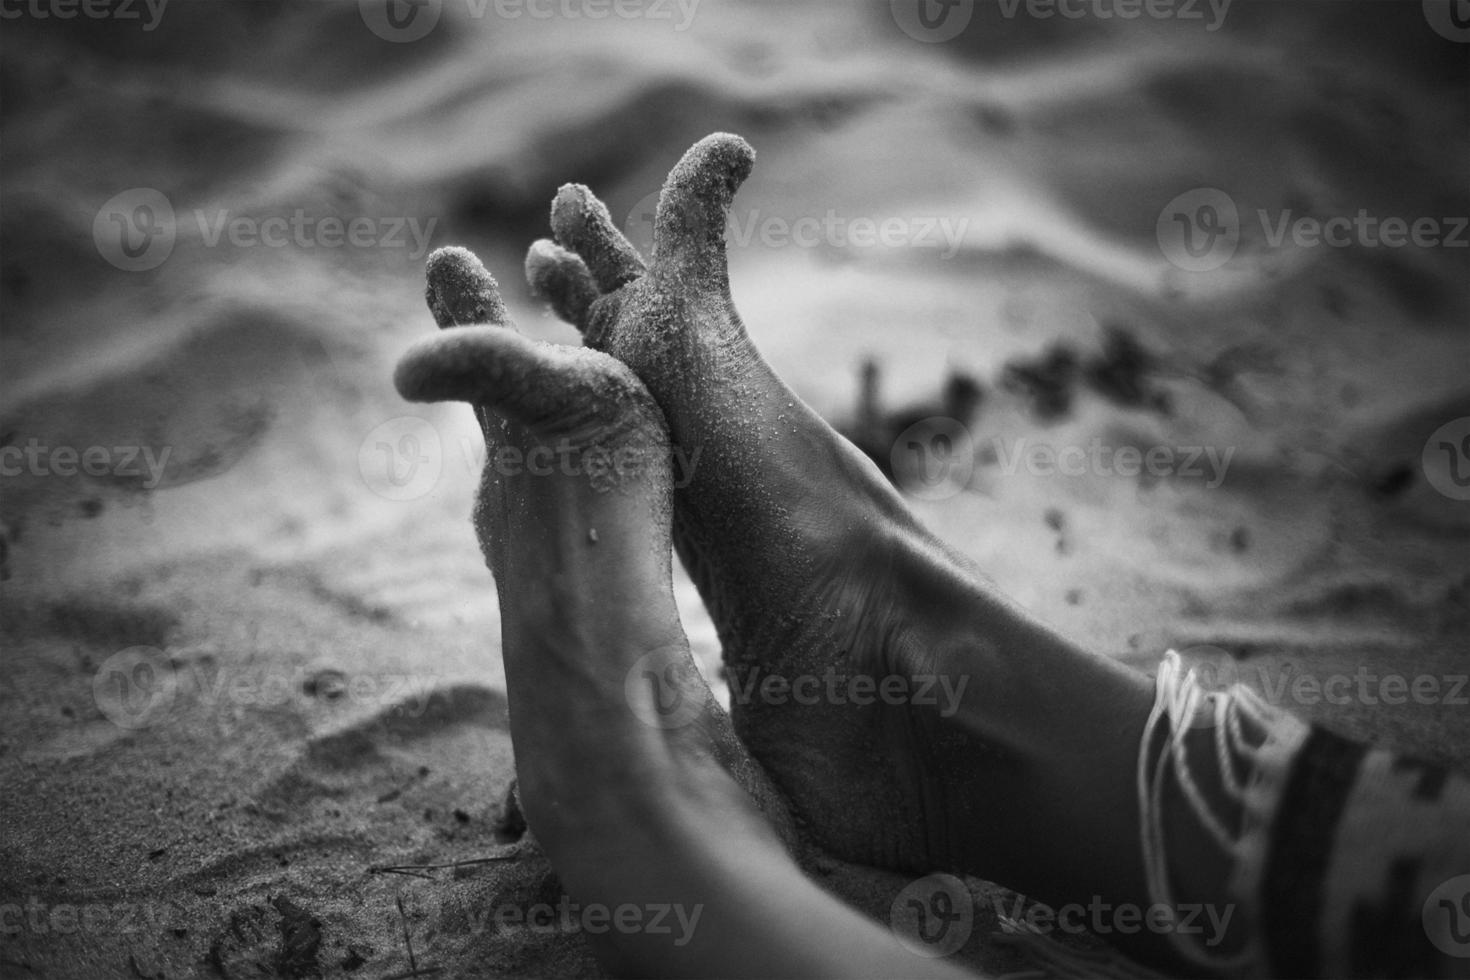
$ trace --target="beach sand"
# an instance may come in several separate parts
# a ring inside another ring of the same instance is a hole
[[[836,423],[851,419],[862,359],[877,357],[891,408],[934,398],[950,368],[973,373],[987,388],[959,488],[914,501],[926,521],[1026,607],[1079,641],[1149,673],[1167,647],[1341,732],[1470,767],[1470,507],[1438,442],[1470,436],[1470,248],[1460,247],[1295,247],[1270,241],[1283,215],[1451,218],[1468,214],[1466,49],[1433,33],[1415,4],[1235,4],[1219,31],[1196,22],[1007,17],[984,3],[959,39],[929,44],[903,33],[887,4],[703,2],[684,18],[472,17],[475,6],[448,0],[433,31],[411,44],[376,37],[356,3],[173,3],[155,25],[83,18],[8,20],[0,46],[3,144],[1,446],[36,450],[0,480],[6,579],[0,587],[0,972],[9,977],[390,976],[435,966],[450,976],[596,976],[577,923],[526,924],[526,910],[563,901],[554,875],[503,804],[513,773],[494,589],[467,520],[482,447],[466,407],[405,405],[390,385],[395,356],[434,327],[422,300],[426,248],[463,243],[482,255],[527,334],[573,342],[518,280],[522,258],[561,182],[587,182],[646,243],[650,195],[686,146],[716,129],[742,133],[760,153],[730,229],[733,293],[756,343],[805,400]],[[1080,381],[1060,418],[1039,420],[1025,392],[998,384],[1007,367],[1066,343],[1087,363],[1118,326],[1154,353],[1168,414],[1116,403]],[[1200,187],[1224,190],[1242,216],[1238,253],[1211,275],[1172,266],[1155,233],[1169,202]],[[978,912],[961,957],[994,974],[1029,966],[1002,922],[1015,896],[973,879]],[[830,863],[816,873],[881,920],[907,879]],[[715,631],[683,576],[677,591],[695,653],[718,684]],[[169,231],[140,256],[121,251],[110,215]],[[1123,446],[1170,450],[1161,475],[1129,476]],[[1070,447],[1091,456],[1079,473],[1046,472],[1045,457]],[[326,218],[370,219],[357,246],[332,239]],[[892,241],[868,244],[860,223],[900,219]],[[251,238],[277,216],[282,245]],[[383,868],[461,864],[408,875]]]

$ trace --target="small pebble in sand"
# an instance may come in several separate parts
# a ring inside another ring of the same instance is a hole
[[[1060,509],[1053,507],[1047,509],[1044,513],[1045,524],[1058,535],[1055,544],[1056,553],[1062,555],[1070,554],[1071,546],[1066,534],[1066,520],[1065,515]]]
[[[330,701],[338,700],[345,695],[347,686],[347,677],[342,671],[328,668],[318,671],[304,680],[302,686],[303,693],[308,696]]]

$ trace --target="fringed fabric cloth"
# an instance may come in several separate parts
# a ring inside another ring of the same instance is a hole
[[[1240,976],[1321,977],[1470,977],[1470,778],[1343,738],[1273,707],[1239,683],[1226,692],[1205,692],[1171,650],[1158,670],[1155,702],[1142,737],[1137,775],[1143,850],[1152,901],[1174,908],[1171,862],[1189,857],[1170,853],[1162,811],[1166,783],[1176,784],[1193,814],[1232,861],[1230,896],[1248,927],[1246,946],[1221,954],[1180,931],[1169,935],[1179,953],[1209,973]],[[1200,737],[1185,738],[1204,727],[1212,731],[1214,762],[1207,777],[1221,785],[1201,786]]]

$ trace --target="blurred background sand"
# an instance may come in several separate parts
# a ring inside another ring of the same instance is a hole
[[[661,177],[690,143],[716,129],[741,133],[758,149],[756,171],[737,197],[730,249],[734,296],[759,347],[804,399],[839,426],[854,420],[860,364],[874,358],[892,417],[925,417],[951,371],[974,376],[985,395],[960,456],[927,458],[952,478],[919,489],[923,517],[1028,608],[1080,641],[1148,671],[1168,646],[1338,729],[1464,766],[1470,757],[1470,652],[1470,492],[1459,486],[1470,438],[1470,231],[1470,59],[1431,3],[1385,1],[1194,4],[1200,18],[1043,17],[998,0],[960,1],[932,31],[911,2],[644,1],[599,19],[590,0],[536,6],[443,0],[395,22],[380,0],[171,0],[157,15],[141,2],[62,20],[48,4],[9,7],[0,42],[0,449],[17,447],[0,482],[5,557],[0,694],[0,905],[40,903],[40,924],[0,930],[0,969],[13,976],[268,976],[314,963],[326,976],[387,976],[416,964],[487,975],[584,975],[596,969],[576,934],[496,927],[486,912],[560,894],[534,849],[509,850],[496,826],[511,768],[493,587],[468,525],[480,438],[463,406],[406,406],[389,381],[396,355],[433,326],[422,301],[424,249],[464,243],[494,270],[523,331],[569,343],[576,336],[529,295],[518,270],[561,182],[589,183],[640,245]],[[1281,220],[1433,219],[1439,246],[1273,242]],[[1237,251],[1204,272],[1170,235],[1223,193],[1239,214]],[[997,972],[1016,968],[989,904],[964,955]],[[1029,450],[1098,447],[1105,464],[1062,475],[1017,461]],[[690,584],[678,586],[691,641],[717,681],[718,645]],[[833,867],[833,888],[882,903],[903,881]],[[492,857],[507,859],[420,878],[368,873],[369,867]],[[1122,446],[1171,452],[1166,474],[1118,475]],[[1381,680],[1434,678],[1436,695],[1389,703]],[[67,906],[101,911],[89,928],[56,928],[51,913]],[[1150,354],[1121,366],[1106,338],[1125,334]],[[1351,696],[1332,705],[1312,688],[1346,675]],[[1074,378],[1045,357],[1060,344],[1082,367]],[[1110,366],[1125,384],[1086,383]]]

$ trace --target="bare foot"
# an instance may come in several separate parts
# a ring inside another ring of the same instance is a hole
[[[588,690],[581,693],[560,674],[556,683],[526,681],[513,711],[512,734],[521,763],[520,788],[534,830],[539,780],[574,778],[575,768],[557,771],[545,762],[563,741],[567,700],[587,708],[582,722],[596,726],[596,712],[610,710],[620,731],[629,699],[682,699],[684,721],[695,721],[714,758],[782,825],[786,808],[734,735],[730,724],[690,659],[672,595],[670,525],[670,455],[666,424],[647,390],[625,365],[602,352],[532,341],[513,330],[493,279],[474,256],[464,249],[441,249],[428,260],[428,306],[444,331],[415,345],[401,360],[394,379],[403,397],[417,401],[462,400],[474,406],[486,441],[486,464],[475,509],[476,533],[497,582],[509,683],[547,671],[571,672]],[[617,654],[661,654],[651,666],[653,686],[626,685],[630,668]],[[684,725],[645,725],[660,740],[677,739]],[[578,660],[565,653],[594,639],[600,653]],[[607,682],[616,682],[619,695],[610,709],[598,700]]]
[[[740,138],[717,133],[694,146],[670,173],[657,208],[654,254],[647,267],[585,186],[564,186],[552,206],[553,241],[537,242],[526,259],[530,283],[595,346],[631,367],[655,398],[692,470],[674,497],[675,544],[718,625],[731,681],[734,724],[742,740],[787,795],[807,837],[848,861],[919,872],[940,868],[982,874],[1045,898],[1100,894],[1147,902],[1136,851],[1137,815],[1129,779],[1150,697],[1146,681],[1109,660],[1083,652],[1027,617],[995,591],[976,567],[927,533],[872,463],[800,401],[756,352],[730,300],[723,238],[727,209],[753,163],[753,150]]]
[[[913,957],[891,934],[844,907],[801,875],[790,853],[796,837],[784,802],[740,743],[694,666],[676,614],[671,574],[669,442],[664,420],[647,391],[626,365],[603,353],[529,341],[510,328],[493,279],[471,254],[454,248],[430,257],[429,303],[444,332],[415,346],[401,361],[394,380],[409,400],[464,400],[474,405],[487,441],[487,465],[476,510],[477,531],[497,581],[519,790],[528,820],[575,902],[624,917],[657,914],[682,928],[608,929],[591,938],[605,964],[620,972],[666,975],[959,976],[943,963]],[[544,464],[516,464],[538,452]]]

